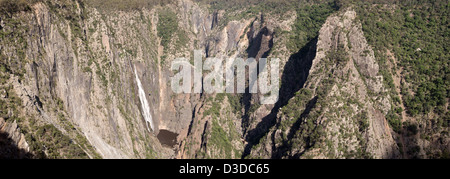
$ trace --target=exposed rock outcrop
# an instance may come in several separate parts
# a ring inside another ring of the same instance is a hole
[[[19,158],[26,158],[40,150],[50,151],[36,140],[47,132],[45,126],[53,126],[56,130],[55,135],[62,136],[74,150],[61,152],[57,148],[55,158],[85,157],[94,158],[313,158],[394,158],[407,157],[399,146],[404,143],[402,136],[392,130],[385,116],[393,109],[393,96],[387,91],[378,60],[366,39],[356,13],[352,8],[329,11],[334,13],[324,21],[317,35],[318,24],[314,35],[306,35],[298,27],[301,14],[295,11],[272,13],[256,13],[251,9],[233,11],[213,9],[206,5],[188,0],[178,0],[166,5],[127,11],[104,11],[89,6],[81,1],[63,1],[49,0],[33,4],[28,11],[19,12],[7,19],[0,17],[0,30],[5,40],[0,41],[0,81],[0,102],[6,101],[0,112],[0,126],[1,142],[10,144]],[[171,70],[171,63],[174,59],[182,57],[193,64],[193,50],[201,50],[203,59],[208,57],[227,58],[279,58],[281,79],[279,100],[275,104],[261,105],[258,98],[262,94],[196,94],[176,94],[171,89],[171,77],[177,72]],[[432,141],[418,140],[419,145],[428,146],[438,142],[440,146],[448,146],[449,140],[444,137]],[[301,45],[295,43],[294,37],[304,38]],[[149,128],[149,118],[153,124]],[[75,155],[65,155],[74,151]]]
[[[2,118],[0,118],[0,147],[1,145],[0,154],[0,158],[20,159],[23,158],[31,158],[30,150],[27,142],[26,142],[24,134],[23,134],[18,126],[16,121],[11,122],[7,122]]]
[[[277,115],[278,122],[252,151],[251,156],[255,157],[308,158],[350,158],[354,157],[393,158],[399,157],[399,150],[384,115],[388,112],[377,108],[387,106],[381,109],[390,109],[389,97],[384,100],[375,100],[379,92],[383,90],[382,83],[382,78],[378,73],[378,66],[375,60],[372,49],[368,46],[354,11],[350,9],[330,16],[320,30],[317,43],[317,50],[305,85]],[[301,110],[300,114],[289,110],[294,105]]]

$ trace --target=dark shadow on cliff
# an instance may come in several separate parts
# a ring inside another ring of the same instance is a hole
[[[283,72],[281,78],[281,84],[279,96],[279,99],[272,109],[270,113],[261,120],[254,129],[250,130],[245,137],[245,139],[248,143],[245,147],[241,158],[244,158],[250,154],[251,150],[254,146],[259,144],[261,138],[263,137],[269,132],[270,128],[276,125],[276,116],[280,109],[288,103],[289,99],[291,99],[295,94],[298,91],[303,87],[309,74],[313,59],[315,58],[317,41],[317,36],[310,41],[301,49],[296,53],[290,56],[284,67]]]
[[[18,148],[18,146],[14,144],[14,141],[10,138],[8,134],[3,132],[0,132],[0,159],[29,159],[33,158],[33,155],[30,153],[22,149]]]
[[[273,46],[273,38],[271,37],[269,36],[273,36],[274,32],[273,32],[266,27],[263,27],[256,36],[257,37],[252,38],[251,35],[251,30],[247,35],[249,39],[249,46],[246,50],[248,59],[249,58],[253,58],[257,59],[261,58],[265,58],[269,55],[270,50]],[[263,37],[270,37],[268,41]],[[260,53],[261,51],[265,53],[261,54]]]
[[[248,32],[249,44],[250,44],[246,51],[248,58],[254,58],[258,63],[260,58],[267,58],[273,46],[273,38],[274,32],[270,31],[267,27],[263,27],[255,37],[251,37],[252,31]],[[251,114],[250,108],[252,104],[252,98],[254,101],[258,101],[258,94],[253,94],[249,93],[249,87],[247,86],[244,93],[241,98],[241,103],[244,107],[244,113],[242,117],[242,123],[245,134],[249,125],[250,121],[250,112]],[[246,67],[246,79],[248,75],[248,67]],[[271,37],[268,41],[263,37]],[[259,70],[257,73],[259,74]]]

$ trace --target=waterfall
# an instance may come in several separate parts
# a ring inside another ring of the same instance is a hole
[[[149,104],[146,97],[146,94],[143,88],[140,80],[137,74],[136,68],[134,65],[134,70],[136,78],[136,82],[138,86],[139,99],[140,99],[142,110],[143,115],[145,122],[146,120],[147,129],[150,131],[148,124],[150,123],[151,132],[152,131],[154,131],[154,126],[150,110]]]

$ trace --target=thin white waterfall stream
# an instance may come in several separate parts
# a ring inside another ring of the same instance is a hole
[[[141,104],[143,116],[145,121],[146,121],[147,129],[150,131],[148,124],[150,123],[151,132],[152,131],[154,131],[154,126],[150,110],[149,104],[146,97],[146,94],[143,88],[140,80],[137,74],[136,68],[134,65],[134,70],[136,78],[136,82],[138,86],[138,91],[139,97]]]

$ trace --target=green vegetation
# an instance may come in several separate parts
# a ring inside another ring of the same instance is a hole
[[[215,98],[211,97],[207,100],[211,102],[211,107],[206,110],[205,109],[204,116],[208,116],[209,115],[214,118],[220,118],[220,112],[222,105],[219,103],[223,102],[223,100],[224,94],[217,94]]]
[[[30,4],[38,2],[43,0],[0,0],[0,12],[1,14],[5,14],[10,17],[12,16],[12,14],[22,11],[27,11],[31,10]]]
[[[62,132],[52,125],[48,124],[44,125],[40,125],[36,123],[36,119],[32,116],[27,116],[27,119],[20,117],[22,105],[22,101],[15,93],[11,86],[6,86],[1,85],[0,90],[6,90],[7,98],[0,100],[0,117],[4,118],[8,121],[17,121],[22,131],[25,135],[25,138],[29,145],[32,153],[32,158],[88,158],[87,154],[83,150],[83,149],[67,136],[62,133]],[[60,120],[65,120],[63,114],[59,115]],[[12,115],[7,114],[10,109],[12,111]],[[70,127],[65,130],[72,130]],[[58,106],[63,105],[58,102]],[[88,143],[84,146],[90,146]],[[94,151],[92,147],[90,151]]]
[[[106,87],[108,86],[108,78],[107,80],[106,76],[98,66],[96,72],[96,73],[100,80],[103,86]]]
[[[46,154],[46,158],[89,158],[84,151],[67,136],[63,134],[55,127],[49,124],[38,127],[35,135],[29,135],[30,140],[34,140],[39,141],[30,147],[34,151],[45,151],[47,155]]]
[[[121,0],[87,0],[86,2],[90,5],[96,8],[105,12],[107,12],[113,10],[127,11],[138,10],[142,10],[140,9],[145,8],[149,9],[155,6],[161,5],[160,6],[170,3],[175,1],[171,0],[129,0],[125,1]]]
[[[405,124],[402,126],[406,126],[405,127],[408,132],[408,135],[414,135],[418,134],[418,126],[415,124]]]
[[[238,115],[238,116],[242,115],[242,110],[243,106],[241,100],[241,96],[243,95],[237,94],[228,94],[227,92],[227,97],[229,102],[232,109],[231,110],[232,113]]]
[[[224,1],[210,0],[195,0],[193,1],[208,5],[211,11],[222,10],[233,11],[245,8],[247,8],[247,11],[258,12],[256,13],[263,12],[273,12],[277,13],[286,12],[287,9],[296,8],[303,6],[307,4],[310,5],[316,3],[320,3],[333,2],[329,0],[318,0],[314,1],[306,0],[249,0],[245,1],[239,0],[228,0]]]
[[[241,114],[242,116],[242,110],[243,106],[241,102],[241,96],[242,95],[238,94],[220,93],[213,97],[209,97],[207,101],[211,103],[211,107],[207,109],[204,113],[204,116],[212,115],[210,116],[214,117],[220,117],[220,111],[222,106],[221,103],[223,103],[225,99],[226,96],[231,107],[231,112],[239,117]]]
[[[422,126],[444,127],[443,137],[449,136],[446,129],[449,125],[448,99],[450,95],[449,45],[448,15],[449,5],[448,1],[413,1],[377,0],[357,2],[343,0],[333,1],[255,0],[246,1],[238,0],[217,1],[213,0],[195,0],[207,4],[210,10],[225,10],[224,19],[220,19],[219,26],[236,19],[255,17],[261,13],[281,13],[290,10],[295,11],[297,15],[291,32],[275,29],[275,35],[286,35],[287,39],[286,47],[291,54],[296,53],[317,37],[320,28],[328,16],[340,7],[353,5],[361,22],[364,33],[368,42],[374,49],[375,56],[380,66],[380,72],[394,102],[386,117],[393,130],[398,133],[404,132],[407,136],[426,135],[421,131]],[[59,1],[29,0],[0,0],[0,14],[5,25],[0,28],[0,45],[10,48],[0,52],[0,95],[8,97],[0,99],[0,117],[11,121],[15,120],[19,122],[33,151],[40,157],[57,158],[86,158],[87,154],[82,150],[95,151],[89,143],[68,120],[63,101],[56,97],[54,103],[46,101],[54,111],[59,123],[58,127],[48,124],[40,124],[32,117],[26,119],[21,116],[22,101],[14,92],[11,85],[7,84],[11,75],[20,77],[20,81],[24,81],[25,65],[33,60],[27,59],[27,46],[28,24],[24,23],[14,14],[23,11],[30,11],[32,3],[41,1],[47,4],[53,17],[55,16],[69,25],[74,53],[86,51],[80,43],[88,44],[82,23],[86,16],[83,9],[85,2],[105,12],[109,10],[134,11],[173,2],[173,0],[133,0],[129,1],[113,0],[63,0]],[[299,90],[281,110],[283,116],[280,127],[283,132],[282,136],[285,140],[286,133],[292,131],[292,141],[277,142],[300,148],[308,148],[323,147],[328,149],[325,153],[332,157],[336,155],[331,148],[335,147],[341,152],[347,150],[345,146],[334,146],[332,141],[322,138],[326,124],[318,123],[317,119],[322,115],[333,113],[340,117],[350,114],[359,128],[359,132],[355,134],[363,147],[364,140],[360,133],[364,133],[369,128],[368,114],[364,110],[355,114],[350,104],[359,103],[355,98],[344,102],[344,106],[336,109],[324,108],[331,100],[343,100],[346,96],[328,99],[328,93],[333,85],[342,88],[334,74],[326,71],[331,65],[345,63],[349,60],[343,46],[339,45],[336,49],[328,51],[324,66],[318,73],[323,73],[324,77],[312,95],[314,88]],[[226,94],[218,94],[208,99],[209,108],[204,112],[204,116],[211,116],[212,120],[208,147],[218,147],[225,157],[232,157],[234,151],[233,147],[235,143],[234,124],[228,120],[218,120],[233,115],[240,117],[243,109],[242,95]],[[161,64],[175,50],[183,48],[190,42],[189,33],[180,29],[176,12],[170,7],[158,8],[157,36],[161,38],[161,44],[164,48],[164,52],[161,56]],[[120,80],[118,64],[111,65],[101,58],[98,62],[93,59],[88,60],[88,66],[82,66],[83,72],[92,73],[95,69],[95,74],[104,87],[112,86]],[[433,118],[430,125],[425,125],[401,122],[402,102],[406,108],[406,112],[413,117]],[[120,106],[120,112],[126,120],[128,128],[133,130],[132,116],[128,116],[128,108]],[[396,70],[401,72],[400,96],[395,90],[393,75]],[[132,57],[137,57],[138,50],[118,47]],[[407,148],[408,154],[415,155],[422,149],[417,146]],[[57,24],[56,28],[67,41],[69,33]],[[339,133],[347,139],[350,133],[340,126]],[[231,106],[228,111],[222,104],[226,96]],[[252,113],[258,109],[259,105],[251,105],[248,113]],[[356,148],[355,155],[364,155],[364,149]],[[386,55],[388,50],[395,55],[395,62]],[[335,116],[325,116],[326,122],[333,120]],[[58,128],[73,132],[65,135]],[[133,148],[136,143],[136,138],[132,138]],[[370,54],[370,50],[364,50],[364,55]],[[88,28],[91,34],[96,28]],[[147,157],[157,156],[150,152]],[[130,136],[136,133],[129,129]],[[74,10],[80,8],[81,14]],[[106,107],[98,104],[99,109]],[[448,152],[441,155],[448,157]],[[332,110],[325,113],[323,109]],[[346,156],[354,156],[345,152]],[[138,155],[137,149],[132,150]],[[109,96],[107,102],[112,101]],[[139,140],[143,138],[140,133]]]
[[[176,14],[171,10],[170,9],[167,9],[159,11],[159,19],[157,28],[158,34],[157,34],[161,39],[161,45],[167,50],[169,44],[173,36],[177,30],[178,28],[178,23]]]
[[[309,5],[302,6],[296,9],[297,13],[297,18],[293,26],[293,31],[289,37],[289,41],[287,42],[286,47],[293,53],[295,53],[318,35],[319,30],[326,19],[329,15],[337,10],[335,4],[330,2],[330,3],[317,4]]]
[[[450,89],[450,84],[448,80],[450,72],[449,65],[450,54],[448,52],[449,43],[448,16],[449,4],[445,1],[422,2],[419,6],[416,1],[408,2],[401,3],[401,6],[388,6],[367,4],[363,4],[357,9],[360,20],[361,19],[364,33],[370,45],[374,47],[377,59],[380,60],[381,68],[386,62],[384,55],[387,48],[393,51],[397,60],[397,65],[403,69],[403,73],[406,83],[411,85],[402,85],[401,92],[403,96],[403,101],[409,114],[413,116],[420,114],[426,114],[432,111],[441,115],[445,113],[445,105],[446,101],[449,97],[448,89]]]
[[[327,55],[328,60],[334,64],[342,64],[346,63],[349,59],[349,56],[347,52],[344,47],[345,46],[341,44],[337,46],[337,49],[333,49],[327,52],[329,53],[325,54]]]
[[[368,115],[367,111],[362,111],[360,114],[359,112],[355,118],[357,119],[359,127],[359,131],[362,132],[366,131],[370,125],[368,119]]]
[[[299,109],[305,109],[306,105],[307,102],[312,99],[312,94],[311,90],[305,88],[301,88],[296,94],[289,102],[288,105],[287,105],[280,110],[291,119],[298,119],[303,111]],[[283,121],[282,124],[282,126],[287,127],[289,127],[284,125],[289,125],[293,123],[292,121],[290,124],[285,124],[285,121]]]
[[[177,14],[169,8],[166,8],[159,11],[158,15],[157,34],[161,39],[161,44],[164,48],[164,53],[161,57],[161,64],[164,64],[169,52],[173,54],[180,51],[183,51],[183,48],[187,46],[189,42],[188,33],[180,28],[179,29]],[[173,44],[173,46],[170,45]]]
[[[221,151],[218,153],[212,155],[214,156],[209,156],[202,152],[197,153],[198,157],[208,158],[209,157],[218,158],[216,157],[225,158],[239,158],[242,152],[235,148],[235,144],[236,140],[240,138],[238,133],[236,131],[236,127],[233,121],[234,116],[240,117],[242,108],[238,107],[242,105],[240,105],[239,97],[235,95],[223,93],[214,95],[216,96],[208,98],[206,103],[212,105],[204,111],[203,116],[211,116],[212,120],[210,120],[211,129],[208,129],[209,136],[207,140],[207,149],[212,149],[215,151]],[[236,103],[236,106],[224,107],[224,102],[226,98],[233,103]]]
[[[231,155],[233,151],[233,147],[231,143],[231,140],[227,132],[226,133],[216,120],[212,120],[211,135],[211,136],[208,140],[208,146],[214,146],[216,147],[224,153],[226,159],[227,158],[231,158]]]
[[[2,95],[6,95],[8,97],[4,99],[0,99],[0,117],[2,117],[8,120],[9,119],[13,120],[19,118],[19,110],[21,109],[22,101],[15,93],[12,86],[3,86],[3,84],[0,88]],[[8,111],[11,110],[11,112]]]
[[[216,118],[220,117],[220,107],[221,107],[220,103],[216,101],[212,101],[211,106],[211,107],[204,111],[206,112],[202,113],[205,115],[203,116],[209,116],[209,115],[214,118]]]
[[[389,124],[394,131],[398,133],[402,132],[401,131],[402,125],[400,117],[400,115],[395,113],[394,111],[390,110],[386,116],[387,121],[388,119]]]
[[[27,24],[20,23],[21,19],[19,18],[3,18],[3,12],[0,13],[0,18],[2,18],[4,25],[0,30],[0,44],[10,47],[16,52],[11,55],[6,55],[3,48],[0,52],[0,63],[1,69],[8,77],[10,73],[11,74],[18,76],[21,81],[24,79],[24,75],[26,71],[25,66],[28,61],[26,56],[25,51],[28,45],[25,39],[28,28]]]

